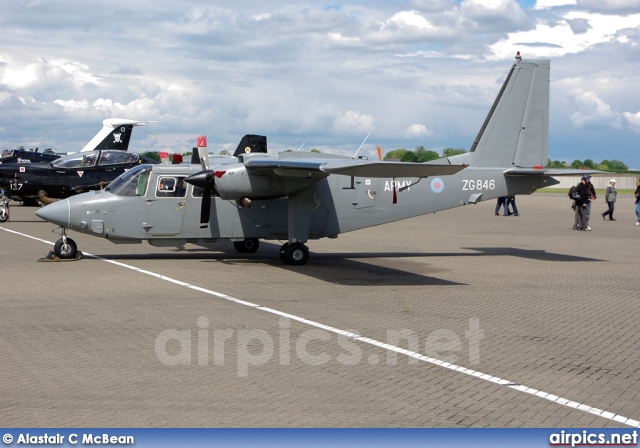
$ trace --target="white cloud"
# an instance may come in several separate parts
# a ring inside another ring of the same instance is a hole
[[[606,15],[574,11],[565,13],[562,20],[555,24],[539,23],[534,30],[510,33],[508,37],[495,43],[491,47],[497,58],[504,58],[514,54],[519,50],[529,57],[558,57],[570,53],[577,53],[607,42],[620,41],[617,36],[621,30],[640,27],[640,14],[625,16],[614,17]],[[574,32],[576,26],[580,27]]]
[[[432,131],[425,126],[421,124],[412,124],[406,129],[405,134],[407,137],[412,138],[419,137],[428,136],[432,135]]]
[[[612,109],[608,104],[601,100],[595,92],[584,91],[580,89],[576,89],[572,92],[578,110],[572,114],[570,118],[573,125],[577,128],[607,128],[620,129],[622,125],[620,114]]]
[[[353,134],[375,131],[374,121],[374,117],[369,115],[361,114],[360,112],[349,110],[335,119],[334,126],[335,131],[339,133],[349,134]]]
[[[545,9],[553,7],[562,6],[572,5],[576,5],[576,0],[537,0],[535,5],[535,9]]]
[[[54,101],[54,105],[55,104],[62,106],[65,112],[73,112],[81,110],[85,110],[89,108],[89,104],[87,100],[76,101],[74,100],[61,100],[59,99]]]
[[[629,127],[632,131],[640,133],[640,112],[635,113],[627,112],[623,112],[623,116],[627,123]]]
[[[430,30],[434,28],[432,24],[424,17],[420,15],[414,10],[412,11],[402,11],[397,13],[387,21],[387,25],[394,25],[400,28],[413,28],[417,30]]]

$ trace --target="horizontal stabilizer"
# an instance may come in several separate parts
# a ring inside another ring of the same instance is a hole
[[[543,168],[539,169],[529,168],[512,168],[504,171],[503,173],[508,176],[529,175],[537,175],[560,176],[581,176],[595,174],[607,174],[604,171],[575,169],[559,169]]]
[[[288,176],[287,172],[291,170],[291,175],[303,171],[352,176],[378,178],[406,177],[423,178],[431,176],[455,174],[466,167],[461,165],[441,165],[418,163],[388,162],[374,162],[356,159],[329,160],[325,159],[296,159],[292,160],[252,159],[245,164],[250,168],[276,170],[279,175]]]

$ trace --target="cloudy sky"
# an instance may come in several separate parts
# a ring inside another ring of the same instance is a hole
[[[233,2],[154,0],[123,1],[39,0],[0,0],[0,148],[50,147],[59,152],[77,151],[100,129],[102,119],[113,117],[159,121],[133,131],[132,146],[134,151],[157,150],[186,151],[195,145],[195,136],[207,134],[210,150],[234,149],[242,134],[267,134],[271,151],[313,147],[328,152],[354,153],[368,133],[372,133],[360,154],[374,155],[376,144],[387,150],[420,146],[440,152],[444,147],[469,148],[519,49],[525,58],[551,58],[550,158],[569,161],[576,159],[620,159],[632,168],[640,168],[640,4],[639,0],[503,0],[309,1],[237,0]]]

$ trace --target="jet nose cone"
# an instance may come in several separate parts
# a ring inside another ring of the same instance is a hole
[[[212,171],[204,171],[197,173],[190,176],[185,179],[186,182],[198,187],[207,189],[206,188],[210,187],[210,183],[211,179]]]
[[[63,227],[69,227],[70,210],[69,203],[69,199],[56,201],[36,211],[36,215],[42,219]]]

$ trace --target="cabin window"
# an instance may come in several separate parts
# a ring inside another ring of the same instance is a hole
[[[164,197],[177,198],[182,198],[186,197],[186,185],[184,181],[185,177],[165,176],[160,176],[158,179],[156,191],[156,197],[160,198]]]

